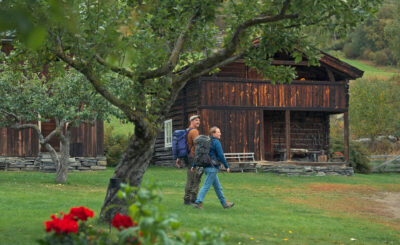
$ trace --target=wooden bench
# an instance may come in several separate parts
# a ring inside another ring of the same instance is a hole
[[[238,164],[238,166],[241,172],[244,172],[244,170],[254,170],[257,172],[255,159],[254,156],[254,152],[251,152],[247,153],[224,153],[225,158],[229,164]],[[250,167],[252,168],[247,168]]]

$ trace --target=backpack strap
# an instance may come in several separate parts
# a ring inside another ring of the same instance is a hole
[[[189,132],[195,128],[187,128],[186,131],[187,131],[186,138],[186,142],[188,142],[187,139]],[[190,152],[192,147],[193,147],[194,143],[194,141],[191,147],[190,147],[188,152]]]

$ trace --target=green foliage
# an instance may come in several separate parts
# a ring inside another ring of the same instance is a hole
[[[350,165],[351,165],[356,173],[370,173],[371,169],[370,165],[369,164],[368,153],[365,147],[359,143],[354,141],[350,141],[349,158]],[[343,138],[330,137],[330,155],[332,155],[334,151],[335,152],[344,152],[344,149]]]
[[[118,196],[126,201],[126,204],[129,215],[132,219],[137,222],[137,226],[128,229],[121,232],[119,236],[120,242],[127,242],[132,237],[137,237],[139,244],[169,244],[173,245],[186,244],[202,244],[206,245],[217,244],[225,244],[227,237],[217,229],[210,230],[204,227],[201,231],[188,232],[181,234],[179,231],[180,224],[175,215],[167,215],[163,206],[161,203],[162,199],[162,194],[160,189],[154,181],[143,184],[140,188],[130,186],[125,184],[121,184],[121,188],[118,193]]]
[[[13,44],[21,54],[38,68],[62,60],[84,75],[109,101],[123,111],[123,115],[136,124],[147,122],[156,129],[165,118],[169,105],[186,82],[202,74],[211,72],[236,55],[241,54],[251,66],[256,68],[272,81],[281,83],[291,81],[295,76],[295,69],[288,67],[275,67],[267,60],[279,52],[292,54],[297,63],[306,57],[313,65],[318,60],[316,41],[306,37],[306,32],[317,26],[328,32],[344,33],[351,27],[374,12],[381,0],[317,1],[282,1],[278,0],[260,1],[171,0],[159,1],[88,1],[84,0],[72,1],[26,1],[10,0],[0,8],[3,13],[14,13],[13,18],[3,20],[2,30],[13,30],[16,36]],[[27,41],[33,33],[30,27],[36,27],[45,30],[45,34],[39,33],[34,51]],[[258,48],[254,48],[254,41],[257,37],[260,41]],[[24,24],[29,27],[27,32],[22,28]]]
[[[382,65],[380,66],[389,65],[391,64],[391,62],[387,53],[385,50],[380,50],[375,53],[374,52],[374,57],[371,57],[376,65]]]
[[[165,209],[161,203],[162,199],[162,194],[160,188],[154,182],[145,184],[139,188],[130,186],[122,183],[117,196],[125,201],[124,207],[128,210],[129,216],[130,222],[124,222],[118,221],[114,224],[115,217],[112,223],[118,229],[117,238],[109,233],[96,229],[91,225],[86,224],[86,218],[71,218],[70,214],[62,215],[65,218],[60,217],[59,223],[54,224],[62,232],[56,232],[57,229],[50,228],[47,232],[51,233],[38,241],[41,245],[66,244],[72,245],[89,244],[97,245],[104,244],[135,244],[133,245],[146,244],[175,245],[193,245],[197,244],[212,245],[216,244],[220,245],[224,245],[228,238],[218,229],[211,230],[207,228],[203,228],[199,231],[181,233],[179,230],[180,224],[175,215],[170,215],[166,214]],[[52,225],[46,224],[46,226],[52,227],[54,220],[48,221]],[[64,219],[69,221],[60,225]],[[92,211],[85,207],[81,207],[87,210]],[[74,234],[74,224],[76,229]]]
[[[400,41],[400,32],[398,31],[400,27],[400,3],[397,1],[389,0],[385,0],[375,17],[368,18],[364,23],[360,23],[352,32],[350,32],[346,40],[346,45],[342,48],[347,58],[366,58],[378,65],[396,65],[400,60],[400,49],[399,45]],[[372,51],[370,56],[363,53],[367,50]]]
[[[100,95],[98,95],[90,85],[86,83],[84,77],[80,74],[73,70],[69,70],[62,64],[56,63],[52,66],[48,66],[47,72],[43,75],[39,69],[37,72],[26,72],[28,69],[37,69],[33,67],[27,61],[21,62],[22,57],[20,53],[12,51],[8,57],[1,53],[0,60],[0,70],[2,70],[2,76],[0,76],[0,85],[2,88],[0,91],[0,125],[5,126],[18,122],[26,122],[43,121],[52,118],[65,121],[75,126],[83,122],[90,122],[94,120],[105,118],[112,108]]]
[[[114,128],[113,126],[105,125],[104,138],[104,143],[105,155],[107,159],[107,165],[111,167],[115,167],[118,164],[122,157],[123,153],[126,149],[128,147],[129,139],[130,135],[124,134],[115,133]]]
[[[400,92],[399,82],[394,77],[386,81],[375,79],[359,79],[350,85],[350,106],[349,110],[351,130],[356,137],[370,137],[373,142],[375,138],[380,135],[384,135],[395,134],[400,116],[399,108],[400,100],[398,95]]]

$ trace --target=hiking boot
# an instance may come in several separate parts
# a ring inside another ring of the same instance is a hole
[[[189,200],[184,200],[184,205],[193,205],[191,204],[195,203]]]
[[[202,203],[193,203],[192,205],[194,208],[203,209]]]
[[[234,203],[232,202],[226,202],[226,204],[222,207],[225,209],[226,209],[230,208],[234,206]]]

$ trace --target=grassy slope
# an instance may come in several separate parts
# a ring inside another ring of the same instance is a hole
[[[353,66],[363,71],[364,71],[364,73],[363,77],[366,78],[371,77],[375,77],[385,79],[389,78],[394,75],[400,75],[400,68],[383,66],[375,66],[371,61],[361,60],[357,60],[349,59],[345,58],[343,53],[339,51],[329,51],[328,53]]]
[[[204,226],[221,226],[230,236],[230,244],[350,244],[380,244],[385,243],[397,245],[400,241],[400,220],[380,211],[381,205],[369,198],[381,191],[390,192],[400,192],[400,178],[396,175],[358,175],[354,177],[287,177],[268,174],[242,173],[234,174],[219,173],[226,197],[235,203],[235,207],[228,210],[222,209],[213,190],[207,194],[204,204],[204,210],[199,210],[183,205],[183,194],[186,174],[184,170],[165,168],[152,168],[146,172],[145,180],[154,179],[161,184],[164,195],[164,204],[168,212],[177,213],[182,223],[181,228],[186,231],[198,229]],[[54,174],[22,172],[0,172],[0,201],[2,213],[0,221],[0,244],[31,244],[34,240],[44,236],[43,223],[53,213],[61,211],[68,212],[70,207],[84,205],[92,209],[98,215],[104,196],[108,179],[112,174],[112,169],[103,172],[71,173],[68,177],[68,185],[54,185]],[[358,239],[351,243],[350,238]]]

